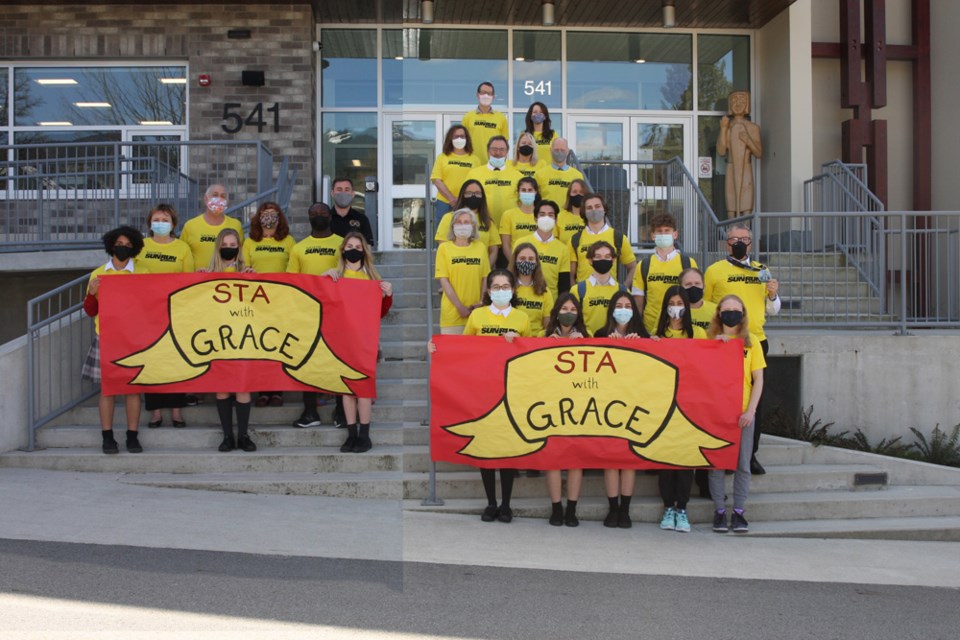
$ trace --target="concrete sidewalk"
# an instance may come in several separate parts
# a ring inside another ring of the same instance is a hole
[[[510,524],[480,522],[479,517],[403,510],[401,501],[241,494],[154,488],[126,483],[127,475],[0,469],[0,538],[219,551],[273,555],[403,561],[407,562],[647,575],[662,575],[948,587],[960,587],[960,543],[750,537],[713,534],[706,523],[696,524],[690,535],[659,531],[655,523],[637,523],[631,530],[608,530],[596,522],[583,522],[579,528],[550,527],[545,521],[519,518]]]

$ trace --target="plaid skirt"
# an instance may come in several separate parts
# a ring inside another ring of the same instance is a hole
[[[81,372],[81,378],[97,384],[101,382],[100,347],[100,342],[99,335],[95,335],[92,343],[87,353]]]

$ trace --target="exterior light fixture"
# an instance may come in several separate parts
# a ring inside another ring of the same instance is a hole
[[[555,23],[555,5],[553,0],[542,0],[542,26],[553,26]]]
[[[672,28],[676,26],[675,4],[675,0],[663,0],[663,28]]]
[[[75,102],[74,105],[79,108],[109,108],[113,106],[109,103],[105,102]]]
[[[421,0],[421,22],[424,24],[432,24],[434,21],[434,0]]]
[[[60,78],[42,79],[36,79],[36,83],[43,86],[54,86],[73,85],[77,85],[78,83],[75,79],[69,78]]]

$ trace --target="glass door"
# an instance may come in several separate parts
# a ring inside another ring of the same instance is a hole
[[[401,249],[419,249],[425,247],[426,220],[426,187],[428,180],[427,165],[434,162],[442,141],[442,115],[384,115],[384,130],[389,133],[385,138],[387,144],[383,157],[384,169],[381,173],[384,177],[381,187],[383,194],[381,201],[383,210],[379,218],[380,250]],[[435,197],[435,188],[431,187],[431,197]]]
[[[629,119],[625,117],[576,116],[570,118],[568,143],[580,162],[585,177],[594,191],[599,193],[605,198],[608,220],[614,228],[625,233],[630,229],[632,195],[631,186],[633,182],[634,168],[624,161],[629,159]]]
[[[630,118],[633,136],[632,149],[636,165],[634,202],[636,214],[633,218],[637,244],[653,248],[649,220],[658,212],[671,212],[677,217],[680,229],[694,227],[693,221],[684,219],[694,215],[684,205],[685,191],[683,187],[684,181],[678,172],[682,170],[670,161],[678,157],[689,171],[692,166],[692,118],[669,116],[642,116]]]

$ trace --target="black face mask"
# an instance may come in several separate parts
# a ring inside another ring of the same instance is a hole
[[[738,241],[731,246],[732,256],[738,260],[742,260],[746,257],[748,249],[748,245],[744,242]]]
[[[219,250],[219,254],[222,260],[227,261],[231,261],[236,259],[239,253],[239,247],[221,247]]]
[[[732,328],[737,326],[743,321],[743,312],[734,310],[720,311],[720,318],[723,325]]]
[[[463,205],[473,210],[479,210],[483,202],[483,198],[480,196],[470,195],[472,196],[465,196],[463,199]]]
[[[578,208],[582,205],[583,195],[571,195],[570,198],[570,206]]]
[[[116,245],[113,249],[113,256],[117,258],[117,260],[121,261],[125,261],[134,256],[135,252],[134,248],[132,247],[120,245]]]
[[[689,300],[691,304],[695,304],[703,299],[704,291],[703,287],[692,287],[694,286],[686,288],[686,290]]]
[[[361,262],[364,257],[364,253],[361,249],[357,249],[348,249],[342,252],[342,255],[345,261],[350,262]]]
[[[313,230],[319,232],[327,231],[330,227],[330,217],[318,215],[310,218],[310,224]]]
[[[522,145],[518,148],[520,155],[525,156],[532,155],[534,148],[530,145]]]
[[[614,260],[609,259],[594,259],[592,262],[593,269],[598,273],[602,275],[608,273],[612,269]]]

